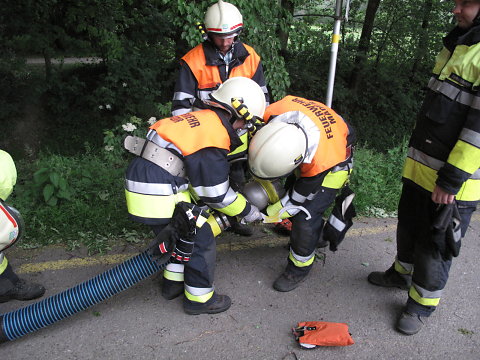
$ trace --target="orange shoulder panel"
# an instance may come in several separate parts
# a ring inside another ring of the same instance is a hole
[[[189,66],[197,81],[199,89],[204,89],[215,88],[217,84],[223,83],[221,82],[219,71],[217,66],[210,66],[206,65],[206,60],[202,44],[199,44],[185,55],[182,58]]]
[[[210,110],[202,110],[200,111],[192,112],[178,116],[162,119],[151,126],[150,129],[154,129],[163,139],[172,143],[180,150],[185,157],[204,148],[211,147],[223,149],[230,151],[230,139],[228,133],[217,114]]]

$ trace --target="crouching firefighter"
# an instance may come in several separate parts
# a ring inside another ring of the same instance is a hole
[[[276,280],[273,285],[274,290],[285,292],[295,289],[307,276],[313,265],[316,247],[324,240],[321,236],[324,225],[323,214],[335,200],[338,191],[345,187],[352,169],[352,147],[354,140],[353,129],[337,114],[324,104],[294,96],[288,96],[266,108],[264,119],[268,123],[253,136],[249,145],[249,168],[253,175],[261,179],[271,179],[287,176],[298,168],[296,179],[281,199],[265,208],[269,217],[280,219],[291,218],[292,228],[290,239],[290,250],[285,271]],[[330,218],[327,231],[331,249],[335,250],[351,223],[351,219],[354,215],[351,200],[354,195],[344,190],[340,195],[348,206],[339,214]]]
[[[13,190],[17,176],[16,168],[12,158],[7,152],[0,150],[0,303],[6,302],[10,300],[31,300],[42,296],[45,292],[45,288],[38,284],[28,282],[18,277],[3,252],[5,250],[21,239],[25,226],[22,218],[19,212],[14,208],[4,203]]]
[[[182,202],[188,203],[196,199],[224,217],[233,216],[246,223],[262,219],[259,210],[248,202],[243,195],[234,191],[229,184],[229,164],[226,155],[242,144],[236,131],[244,127],[245,121],[231,104],[233,98],[240,98],[255,116],[262,117],[265,109],[265,97],[261,88],[253,80],[242,77],[236,77],[228,80],[210,95],[209,108],[163,119],[158,121],[150,127],[145,140],[127,138],[125,147],[138,155],[127,167],[125,179],[125,192],[129,216],[134,220],[151,226],[157,236],[169,223],[177,203]],[[215,248],[215,237],[221,230],[213,213],[203,226],[198,227],[193,238],[193,251],[188,263],[181,258],[167,265],[163,275],[162,296],[168,299],[173,299],[184,292],[184,309],[187,314],[216,313],[227,310],[232,303],[227,295],[218,295],[214,288]]]

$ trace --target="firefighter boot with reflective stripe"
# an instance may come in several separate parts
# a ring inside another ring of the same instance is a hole
[[[425,323],[426,317],[423,317],[417,314],[404,311],[398,320],[396,325],[396,329],[400,332],[406,335],[412,335],[418,333],[421,329]]]
[[[182,281],[173,281],[165,278],[163,279],[161,295],[167,300],[171,300],[181,295],[184,291],[184,282]]]
[[[225,311],[229,309],[231,305],[231,300],[229,296],[225,295],[217,295],[215,292],[207,302],[203,303],[191,301],[184,296],[183,306],[185,313],[190,315],[209,314],[214,314],[219,313]]]
[[[403,290],[408,290],[411,285],[411,276],[409,275],[401,276],[394,268],[393,264],[389,269],[384,272],[373,272],[369,274],[367,279],[370,283],[378,286],[387,287],[395,287],[399,288]]]
[[[273,284],[273,288],[278,291],[283,292],[288,292],[295,289],[297,287],[306,279],[312,267],[312,265],[300,268],[295,266],[289,261],[287,266],[284,272],[277,278]]]
[[[43,296],[45,292],[45,288],[41,285],[34,283],[28,282],[22,279],[20,279],[12,286],[7,291],[0,295],[0,304],[12,300],[18,300],[25,301],[35,299]]]

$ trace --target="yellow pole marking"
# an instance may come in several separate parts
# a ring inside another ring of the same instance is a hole
[[[99,265],[114,265],[123,262],[139,253],[127,253],[125,254],[116,254],[99,256],[95,256],[84,258],[75,258],[67,260],[60,260],[37,263],[30,263],[24,264],[17,268],[16,272],[20,274],[57,270],[72,268],[78,268]],[[285,245],[289,242],[289,237],[277,237],[276,235],[266,234],[264,239],[253,240],[244,242],[238,242],[218,245],[216,249],[220,252],[229,251],[238,251],[251,249],[261,247],[276,247]],[[396,228],[396,223],[383,226],[359,228],[353,228],[348,231],[348,237],[358,237],[391,232],[395,232]],[[480,221],[480,214],[474,214],[471,221]]]

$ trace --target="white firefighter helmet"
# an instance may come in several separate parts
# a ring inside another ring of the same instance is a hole
[[[24,224],[23,219],[19,212],[15,208],[8,206],[2,201],[0,201],[0,252],[6,249],[12,245],[21,238],[23,234]]]
[[[211,100],[206,102],[207,104],[224,108],[234,115],[238,118],[242,117],[234,108],[232,105],[232,99],[240,99],[247,108],[251,115],[262,118],[265,111],[266,105],[265,94],[259,85],[251,79],[246,77],[234,77],[227,80],[219,86],[219,88],[215,90],[210,94]]]
[[[221,35],[231,35],[235,34],[238,35],[241,31],[243,27],[243,18],[239,10],[232,4],[219,0],[218,2],[210,6],[207,10],[204,21],[207,33],[213,33]]]
[[[303,162],[305,158],[307,149],[307,137],[303,129],[295,124],[288,123],[287,122],[271,122],[259,130],[253,137],[249,145],[248,156],[248,161],[250,170],[254,176],[265,179],[269,179],[281,177],[287,175]]]

